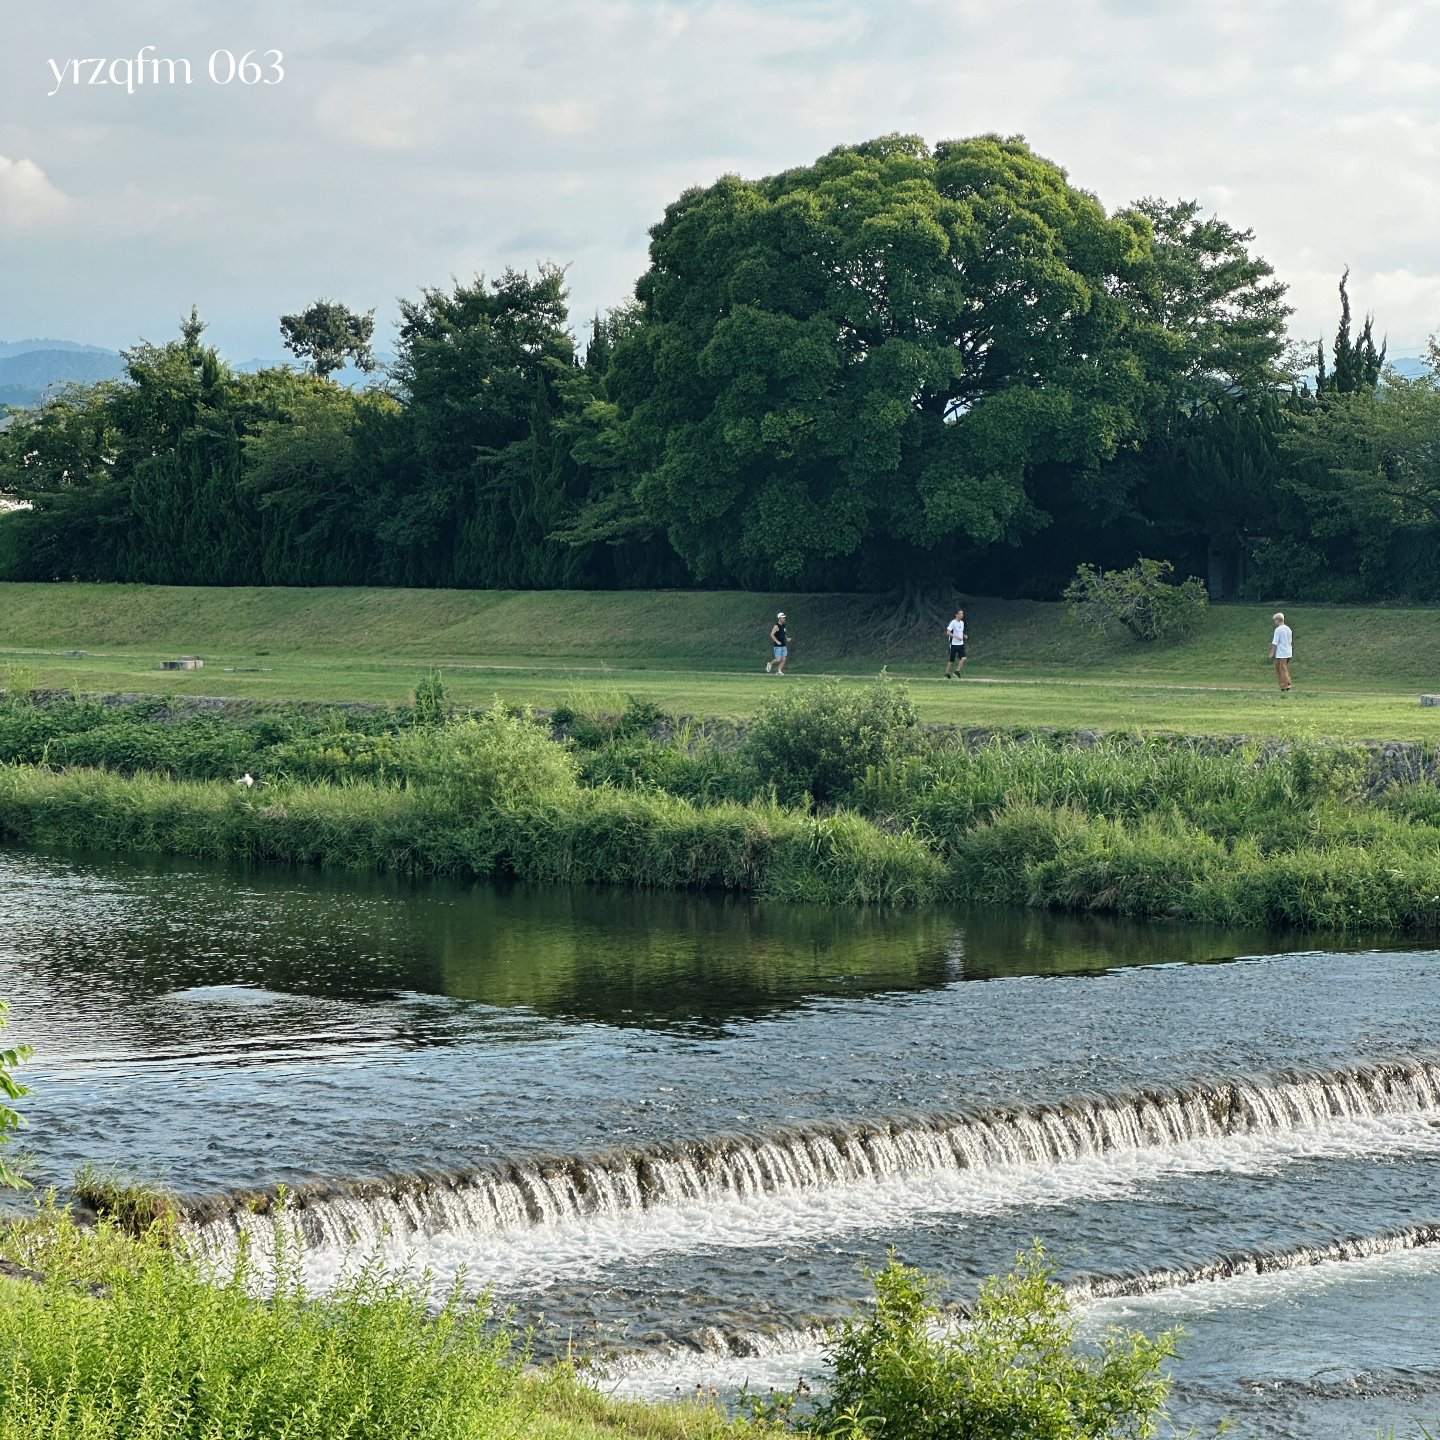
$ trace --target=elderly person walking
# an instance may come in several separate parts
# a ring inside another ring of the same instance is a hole
[[[1270,657],[1274,662],[1279,687],[1282,694],[1288,693],[1291,687],[1289,664],[1293,654],[1292,632],[1290,627],[1286,624],[1284,614],[1277,611],[1272,618],[1276,627],[1270,648]]]

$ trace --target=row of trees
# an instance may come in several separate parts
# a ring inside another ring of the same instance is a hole
[[[1206,575],[1222,565],[1247,594],[1342,599],[1440,595],[1439,387],[1386,373],[1368,322],[1354,339],[1343,279],[1340,333],[1309,384],[1286,345],[1286,291],[1244,233],[1188,204],[1148,200],[1112,215],[1020,140],[986,137],[937,145],[895,136],[835,150],[813,165],[755,182],[732,177],[682,194],[652,231],[651,260],[631,302],[594,321],[583,355],[571,333],[559,267],[458,284],[401,302],[399,358],[377,385],[352,390],[330,378],[346,358],[367,367],[372,321],[326,301],[281,322],[286,342],[310,367],[233,374],[207,344],[194,313],[173,342],[130,350],[124,379],[72,391],[12,420],[0,440],[0,493],[33,506],[0,520],[0,575],[221,584],[385,584],[523,588],[685,585],[883,589],[957,585],[970,591],[1057,596],[1081,561],[1119,566],[1141,551]]]

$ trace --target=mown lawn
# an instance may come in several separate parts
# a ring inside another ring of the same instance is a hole
[[[269,698],[404,700],[425,668],[441,666],[452,698],[474,704],[493,696],[550,706],[578,689],[641,693],[677,713],[747,715],[773,687],[833,675],[869,677],[883,666],[910,680],[922,717],[978,725],[1032,725],[1440,739],[1440,708],[1420,708],[1419,693],[1440,689],[1440,609],[1285,607],[1296,634],[1295,691],[1282,701],[1266,661],[1272,605],[1213,606],[1193,642],[1159,647],[1078,633],[1058,604],[976,598],[966,600],[972,655],[963,684],[943,682],[944,639],[922,633],[888,645],[878,638],[864,597],[723,592],[502,592],[327,589],[223,589],[68,584],[0,585],[0,661],[28,672],[32,683],[70,688]],[[776,609],[786,608],[794,638],[790,676],[779,682],[762,674],[768,625]],[[161,672],[158,661],[184,654],[204,656],[203,671]]]

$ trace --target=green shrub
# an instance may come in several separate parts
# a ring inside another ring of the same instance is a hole
[[[1127,570],[1102,572],[1098,566],[1081,565],[1063,597],[1069,602],[1071,618],[1086,628],[1104,634],[1118,623],[1136,640],[1149,643],[1163,638],[1183,639],[1193,631],[1209,600],[1203,581],[1193,576],[1178,585],[1170,582],[1173,564],[1141,557]]]
[[[545,728],[510,714],[499,702],[489,711],[440,727],[413,730],[396,735],[391,743],[397,769],[409,783],[431,787],[451,805],[464,812],[495,805],[509,805],[526,798],[575,789],[575,762],[565,749],[551,741]]]
[[[432,1320],[422,1283],[385,1277],[373,1266],[362,1267],[320,1301],[307,1295],[292,1264],[282,1267],[276,1284],[265,1286],[243,1257],[231,1276],[219,1280],[153,1235],[118,1249],[105,1234],[73,1235],[43,1252],[44,1284],[5,1284],[0,1309],[0,1435],[5,1440],[113,1440],[144,1436],[159,1440],[269,1440],[281,1434],[293,1440],[457,1440],[517,1433],[521,1419],[509,1334],[487,1328],[485,1312],[452,1297]]]
[[[550,717],[553,724],[566,728],[575,744],[586,750],[599,748],[614,741],[642,736],[663,717],[660,707],[652,701],[631,694],[622,697],[617,691],[591,691],[571,692],[552,712]]]
[[[450,714],[450,707],[446,699],[443,682],[439,670],[432,670],[417,685],[413,695],[413,706],[416,723],[420,725],[443,724]]]
[[[815,687],[784,692],[763,704],[749,725],[742,748],[742,757],[752,765],[761,783],[772,787],[782,803],[797,804],[808,794],[815,803],[832,803],[844,797],[871,768],[885,766],[915,748],[917,716],[903,686],[882,678],[862,690],[830,681]]]
[[[757,773],[733,748],[726,748],[703,737],[690,745],[642,737],[612,740],[597,748],[581,752],[579,759],[579,782],[590,787],[606,785],[657,789],[699,803],[714,803],[722,800],[747,801],[760,789]]]
[[[1170,1385],[1161,1367],[1174,1352],[1179,1332],[1166,1332],[1152,1340],[1139,1332],[1111,1329],[1092,1355],[1076,1346],[1077,1319],[1054,1277],[1054,1266],[1038,1246],[1019,1255],[1012,1273],[984,1281],[967,1323],[942,1331],[933,1280],[893,1261],[873,1278],[876,1294],[873,1310],[839,1326],[827,1347],[834,1375],[829,1396],[818,1411],[816,1429],[820,1435],[882,1437],[905,1440],[1142,1440],[1155,1432]]]
[[[316,716],[295,709],[241,721],[204,713],[175,721],[152,702],[117,707],[82,700],[44,706],[0,706],[0,760],[40,765],[101,767],[126,773],[149,771],[186,779],[233,779],[248,771],[258,778],[276,774],[312,779],[342,779],[353,773],[378,774],[383,765],[366,763],[367,755],[388,737],[408,724],[408,712],[363,714],[334,711]]]
[[[29,1045],[0,1050],[0,1096],[5,1097],[0,1102],[0,1145],[8,1144],[12,1137],[12,1132],[24,1124],[23,1118],[4,1101],[19,1099],[29,1092],[27,1088],[16,1081],[12,1071],[31,1057],[32,1052]],[[28,1183],[0,1156],[0,1188],[25,1189]],[[0,1000],[0,1030],[8,1024],[8,1002]]]
[[[30,706],[38,680],[38,670],[33,666],[28,666],[15,661],[10,661],[0,668],[0,692],[7,707],[16,710]]]
[[[956,836],[950,847],[951,892],[974,903],[1021,905],[1030,903],[1036,870],[1074,846],[1086,833],[1090,824],[1080,810],[1069,807],[1054,808],[1018,800],[972,830]]]

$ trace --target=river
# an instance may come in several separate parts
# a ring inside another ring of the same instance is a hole
[[[33,1044],[23,1141],[33,1179],[63,1187],[81,1163],[116,1164],[175,1189],[201,1242],[223,1256],[241,1229],[266,1230],[245,1206],[291,1186],[311,1277],[320,1284],[372,1249],[493,1295],[537,1327],[541,1351],[575,1344],[620,1385],[645,1393],[824,1381],[817,1326],[847,1312],[887,1253],[946,1276],[957,1300],[1036,1236],[1053,1251],[1092,1336],[1111,1323],[1185,1327],[1170,1411],[1182,1427],[1229,1417],[1238,1434],[1348,1437],[1440,1418],[1440,1033],[1440,953],[1412,948],[1318,948],[1312,939],[940,909],[879,913],[596,890],[526,890],[0,850],[0,994],[12,1000],[10,1040]]]

